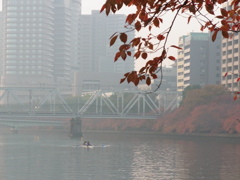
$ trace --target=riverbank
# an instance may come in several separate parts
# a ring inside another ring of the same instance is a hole
[[[163,136],[182,137],[211,137],[230,138],[240,138],[240,134],[236,134],[216,133],[190,133],[186,134],[168,133],[163,133],[158,131],[148,130],[84,130],[83,128],[82,132],[84,138],[84,134],[89,133],[97,133],[101,134],[106,133],[123,134],[127,134],[146,135],[152,135]],[[18,132],[20,134],[29,134],[38,135],[46,133],[44,132],[51,133],[61,133],[66,134],[67,137],[69,133],[69,130],[67,129],[58,129],[40,128],[41,129],[35,128],[20,128]],[[10,130],[11,129],[4,127],[6,128],[0,128],[1,135],[3,135],[12,134]]]
[[[108,133],[123,134],[128,134],[151,135],[167,136],[178,137],[214,137],[231,138],[240,138],[240,135],[238,134],[213,134],[209,133],[201,134],[202,133],[185,134],[163,133],[155,131],[142,131],[138,130],[130,131],[121,131],[103,130],[83,130],[83,135],[84,137],[84,133]]]

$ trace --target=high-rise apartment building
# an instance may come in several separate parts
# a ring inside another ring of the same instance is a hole
[[[222,39],[222,76],[221,83],[230,90],[233,91],[240,91],[240,82],[237,82],[237,80],[240,76],[240,33],[233,33],[233,37],[228,39],[225,39],[227,38]],[[223,7],[224,8],[229,10],[231,1],[226,3],[225,3]],[[224,75],[227,73],[227,76]]]
[[[58,86],[63,85],[70,83],[69,86],[73,81],[73,71],[78,69],[78,46],[79,40],[78,42],[79,29],[78,31],[79,25],[79,16],[81,12],[81,4],[80,0],[55,0],[54,3],[54,69],[54,77],[57,82]]]
[[[179,45],[182,49],[178,51],[177,70],[177,91],[183,91],[187,86],[192,85],[202,85],[200,86],[211,84],[220,84],[221,72],[220,68],[221,66],[221,58],[220,37],[217,38],[214,43],[211,41],[211,37],[209,33],[199,33],[193,32],[186,35],[179,37]]]
[[[2,86],[54,86],[52,87],[70,86],[73,80],[73,73],[70,72],[73,68],[73,61],[77,61],[77,51],[73,48],[77,49],[77,37],[78,29],[78,21],[81,5],[80,0],[3,0],[3,7],[4,41],[3,65]]]
[[[4,43],[3,34],[3,14],[1,10],[0,13],[0,78],[2,74],[3,64],[3,47]],[[1,81],[1,77],[0,80]],[[0,83],[1,85],[1,82]]]
[[[42,84],[53,84],[53,64],[54,60],[53,53],[54,52],[53,47],[54,41],[53,37],[54,27],[53,0],[5,0],[3,3],[4,39],[4,59],[2,81],[2,86],[34,86]]]

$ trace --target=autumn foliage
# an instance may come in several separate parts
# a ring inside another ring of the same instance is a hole
[[[123,6],[130,7],[135,7],[135,11],[126,17],[126,32],[117,32],[110,37],[110,47],[114,44],[117,39],[121,40],[122,44],[116,53],[114,61],[121,59],[126,60],[127,56],[135,57],[133,58],[138,59],[142,58],[142,59],[146,60],[146,64],[138,71],[127,72],[124,77],[120,82],[126,81],[138,85],[140,81],[145,81],[147,85],[151,84],[153,79],[158,79],[157,72],[162,70],[162,63],[165,59],[176,60],[176,58],[168,53],[169,48],[175,48],[180,49],[180,47],[173,45],[167,47],[168,38],[175,22],[178,16],[182,16],[186,17],[186,24],[191,23],[191,19],[196,19],[199,23],[199,28],[201,31],[206,30],[212,32],[212,41],[216,39],[218,33],[221,33],[224,38],[231,38],[232,35],[239,32],[240,28],[239,22],[240,18],[239,0],[232,0],[230,4],[232,7],[231,9],[221,8],[222,4],[227,2],[227,0],[147,0],[106,0],[105,4],[101,7],[101,12],[105,11],[106,14],[115,13],[120,10]],[[148,29],[149,34],[145,37],[140,36],[128,40],[127,31],[139,31]],[[170,21],[171,23],[168,28],[164,29],[162,27],[163,24]],[[173,15],[171,20],[163,15],[169,12]],[[154,33],[151,29],[158,29],[158,33]],[[148,55],[154,53],[155,58]]]
[[[172,113],[166,114],[160,117],[156,120],[121,120],[113,119],[91,120],[89,119],[83,120],[83,128],[90,130],[117,130],[119,131],[130,130],[147,131],[145,130],[167,134],[184,134],[209,133],[214,134],[218,133],[225,134],[240,134],[240,100],[233,101],[231,96],[228,91],[224,88],[220,86],[210,85],[212,86],[207,86],[202,89],[193,89],[188,91],[186,96],[183,101],[182,105]]]

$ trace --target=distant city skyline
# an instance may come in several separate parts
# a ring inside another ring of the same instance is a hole
[[[185,34],[192,32],[199,32],[200,30],[200,25],[192,19],[192,24],[190,25],[187,24],[187,18],[178,17],[178,19],[175,23],[175,25],[170,34],[168,44],[171,45],[177,45],[179,37]],[[102,6],[106,0],[82,0],[82,8],[81,13],[84,14],[91,14],[92,10],[100,10]],[[127,14],[131,13],[134,9],[133,8],[125,7],[127,8],[123,8],[118,14]],[[167,27],[167,23],[171,22],[171,15],[173,14],[167,14],[168,18],[164,17],[165,21],[163,26]],[[136,67],[138,70],[141,66],[145,65],[145,61],[143,61],[139,60],[135,62],[136,66]],[[169,53],[171,53],[171,55],[177,56],[177,50],[175,49],[170,49]],[[172,64],[172,61],[169,61],[165,64],[167,65]],[[0,0],[1,4],[0,5],[0,9],[2,9],[2,0]],[[143,35],[145,34],[149,32],[143,32],[139,35]],[[183,27],[183,23],[185,25],[184,28],[176,28],[179,27]],[[168,22],[165,20],[168,19]]]

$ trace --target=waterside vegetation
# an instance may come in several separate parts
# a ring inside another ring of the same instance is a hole
[[[128,120],[106,119],[97,120],[83,119],[83,130],[101,130],[126,131],[130,130],[141,131],[148,131],[166,134],[210,134],[240,134],[240,100],[233,101],[232,96],[226,89],[220,86],[214,85],[210,85],[202,88],[188,88],[189,90],[185,91],[185,95],[179,108],[172,112],[164,115],[155,120]]]

